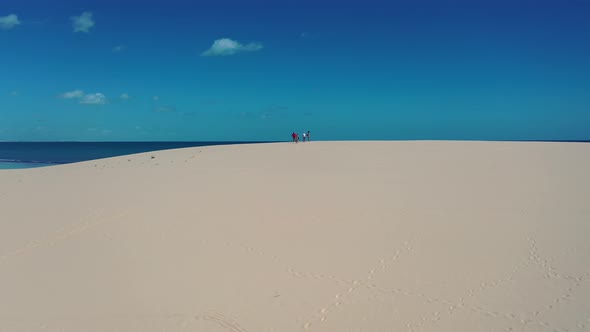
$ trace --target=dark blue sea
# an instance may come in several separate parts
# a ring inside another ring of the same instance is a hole
[[[170,149],[192,147],[234,144],[259,143],[261,142],[229,142],[224,142],[0,142],[0,169],[10,169],[40,167],[84,161],[117,156],[146,152]]]

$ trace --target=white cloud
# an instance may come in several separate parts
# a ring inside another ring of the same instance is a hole
[[[1,16],[0,19],[0,29],[8,30],[11,29],[16,26],[21,24],[21,23],[18,18],[18,16],[14,14],[11,14],[7,16]]]
[[[251,43],[244,45],[238,42],[228,38],[223,38],[215,40],[210,48],[201,54],[203,56],[222,56],[231,55],[235,54],[239,52],[248,52],[257,51],[263,48],[262,44],[256,43]]]
[[[65,99],[80,99],[79,104],[106,104],[107,100],[105,95],[101,93],[96,93],[86,94],[81,90],[73,90],[75,91],[66,92],[58,96]],[[125,95],[127,94],[122,94]]]
[[[66,92],[59,96],[62,98],[69,99],[81,98],[84,97],[84,92],[80,90],[73,90],[75,91]]]
[[[126,93],[122,93],[119,98],[125,100],[132,98]]]
[[[92,94],[88,94],[84,95],[80,101],[80,104],[97,104],[101,105],[106,103],[106,97],[104,94],[100,93],[94,93]]]
[[[17,96],[20,94],[16,91],[11,91],[10,94],[12,96]]]
[[[159,100],[159,96],[154,96],[153,99],[154,101],[158,101]]]
[[[95,25],[95,23],[92,18],[92,13],[90,12],[84,12],[79,16],[73,16],[71,17],[73,29],[74,29],[74,32],[84,32],[88,33],[91,28]]]
[[[112,52],[116,53],[119,52],[124,51],[126,48],[126,46],[122,45],[118,45],[120,46],[115,46],[112,50]]]

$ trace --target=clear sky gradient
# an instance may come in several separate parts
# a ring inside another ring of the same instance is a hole
[[[0,141],[123,141],[288,140],[292,131],[310,130],[316,139],[475,139],[590,140],[590,2],[583,0],[527,1],[471,0],[343,1],[303,0],[127,1],[97,0],[89,1],[1,0],[0,5]]]

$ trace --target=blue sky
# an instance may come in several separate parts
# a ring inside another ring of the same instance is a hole
[[[582,0],[538,1],[472,1],[452,0],[364,1],[281,0],[153,1],[97,1],[2,0],[0,11],[0,140],[16,141],[269,140],[288,140],[292,131],[310,130],[316,139],[590,139],[590,2]]]

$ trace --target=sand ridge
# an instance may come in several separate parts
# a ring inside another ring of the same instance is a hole
[[[590,331],[590,247],[588,241],[590,214],[590,145],[573,143],[453,142],[411,142],[336,142],[284,143],[204,147],[154,152],[38,169],[0,171],[0,331],[412,331]]]

